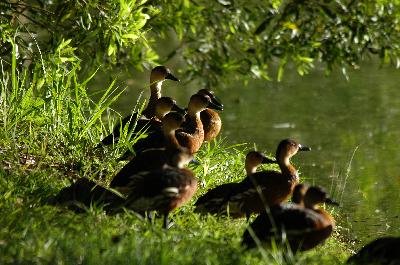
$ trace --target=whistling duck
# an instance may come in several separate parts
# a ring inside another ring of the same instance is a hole
[[[128,184],[129,193],[123,207],[125,207],[139,213],[143,214],[150,211],[157,211],[164,215],[164,220],[163,227],[168,229],[168,216],[171,211],[187,202],[194,194],[197,188],[197,180],[191,170],[182,167],[186,164],[193,158],[188,152],[180,152],[171,158],[171,165],[166,165],[161,169],[150,171],[143,171],[129,177],[130,182]]]
[[[293,203],[302,206],[304,206],[304,196],[309,187],[309,186],[303,183],[298,183],[293,190],[291,201]]]
[[[304,206],[296,204],[290,203],[275,205],[265,212],[261,214],[249,225],[244,234],[242,244],[248,248],[257,247],[257,242],[264,243],[268,246],[272,239],[277,240],[282,243],[286,243],[286,239],[293,252],[308,250],[325,241],[331,234],[335,226],[335,222],[332,216],[327,212],[322,209],[318,208],[318,204],[323,203],[338,205],[337,203],[328,197],[326,192],[321,187],[312,186],[307,189],[303,199]]]
[[[220,131],[222,126],[222,122],[218,112],[215,111],[211,109],[206,109],[200,112],[200,118],[203,125],[204,135],[204,141],[208,141],[208,142],[214,139],[218,135]],[[214,94],[213,92],[207,89],[202,89],[197,92],[197,94],[206,95],[210,97],[213,103],[220,106],[222,111],[223,109],[223,105],[220,101]]]
[[[143,124],[140,124],[141,127],[146,130],[147,138],[139,139],[132,147],[136,154],[140,153],[140,152],[150,148],[158,148],[164,146],[164,140],[161,119],[168,113],[172,111],[178,112],[183,115],[187,112],[178,106],[177,107],[176,101],[169,97],[161,97],[156,101],[155,112],[156,117],[146,121],[142,120]],[[127,150],[118,160],[131,160],[134,156],[131,150]]]
[[[142,117],[138,117],[138,113],[136,111],[130,115],[126,116],[121,122],[114,127],[113,132],[104,138],[97,146],[108,145],[118,142],[120,134],[120,128],[126,126],[129,122],[128,129],[130,132],[133,128],[135,133],[143,130],[146,125],[148,124],[149,120],[155,117],[156,101],[161,97],[161,93],[162,83],[167,79],[175,81],[179,81],[171,72],[167,67],[163,66],[157,66],[152,69],[150,76],[150,98],[147,106],[142,113]],[[134,122],[137,120],[139,122]]]
[[[223,108],[221,104],[214,104],[211,98],[207,95],[195,94],[190,99],[185,117],[185,121],[180,128],[175,133],[177,141],[179,145],[188,149],[191,154],[197,152],[204,140],[204,132],[200,116],[200,112],[208,108],[220,110]],[[140,140],[133,145],[132,148],[135,152],[137,154],[147,149],[164,147],[165,141],[161,131],[155,131],[155,132]],[[121,160],[125,159],[131,155],[131,151],[129,149],[121,158]]]
[[[59,204],[66,205],[72,210],[76,212],[82,212],[93,205],[103,205],[105,210],[109,210],[119,206],[124,202],[124,198],[121,197],[115,193],[105,188],[93,181],[86,178],[81,178],[69,186],[62,189],[51,201],[54,204]]]
[[[175,131],[180,127],[184,120],[184,117],[180,114],[175,112],[171,112],[162,117],[162,127],[163,133],[166,143],[165,142],[166,148],[161,148],[147,149],[136,156],[129,162],[118,172],[110,183],[110,187],[114,188],[121,192],[126,192],[126,188],[130,178],[128,177],[141,171],[147,171],[161,169],[166,165],[171,165],[172,163],[171,158],[173,157],[182,151],[175,137]]]
[[[241,188],[244,183],[249,182],[246,180],[250,175],[255,173],[258,167],[262,164],[273,163],[277,162],[267,157],[262,153],[257,151],[251,151],[246,155],[245,164],[245,168],[247,176],[246,179],[241,182],[237,183],[226,183],[216,187],[210,190],[198,199],[195,204],[195,212],[203,213],[218,214],[227,214],[227,211],[231,212],[230,205],[230,201],[231,197],[235,195]]]
[[[238,185],[230,186],[231,192],[228,193],[229,197],[223,198],[221,207],[225,208],[222,213],[229,209],[230,216],[235,218],[245,216],[249,218],[251,213],[259,213],[264,211],[265,207],[275,205],[287,200],[292,193],[295,186],[299,181],[297,170],[294,167],[290,162],[290,158],[295,155],[298,151],[308,151],[312,149],[301,145],[295,141],[290,139],[284,139],[279,144],[276,153],[276,162],[279,166],[282,172],[272,171],[267,171],[255,172],[249,175]],[[201,200],[207,200],[206,198]]]
[[[382,237],[374,240],[363,247],[354,255],[348,259],[347,264],[356,265],[371,265],[375,264],[382,265],[396,265],[400,264],[400,237]]]
[[[182,128],[176,131],[176,137],[180,145],[188,149],[191,154],[193,154],[198,151],[202,144],[204,140],[204,131],[202,123],[200,117],[201,112],[208,108],[211,109],[222,110],[223,108],[221,104],[215,104],[209,96],[200,94],[193,94],[190,99],[187,110],[187,114],[185,116],[185,121],[182,125]]]

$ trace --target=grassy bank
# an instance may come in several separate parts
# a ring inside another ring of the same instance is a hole
[[[62,43],[57,56],[45,59],[43,64],[31,73],[16,71],[14,59],[9,71],[3,69],[1,81],[0,132],[0,264],[7,264],[294,264],[341,264],[350,253],[337,234],[328,240],[324,245],[308,252],[293,256],[288,251],[275,249],[268,251],[258,249],[245,252],[240,245],[241,236],[246,226],[245,220],[234,220],[209,216],[203,217],[193,213],[193,203],[199,195],[215,185],[241,179],[244,174],[244,155],[249,146],[243,145],[229,146],[221,140],[205,145],[197,155],[200,165],[192,166],[199,180],[199,190],[192,202],[172,214],[175,225],[168,231],[161,229],[161,219],[152,225],[130,212],[108,217],[101,209],[94,207],[83,214],[75,214],[64,208],[49,205],[48,200],[75,178],[86,176],[106,186],[114,173],[123,165],[115,161],[129,141],[124,139],[114,149],[96,150],[92,149],[104,133],[112,128],[119,116],[111,115],[105,123],[102,118],[113,112],[108,107],[118,99],[120,89],[113,83],[103,89],[104,96],[97,102],[93,102],[87,92],[87,84],[90,79],[78,77],[79,61],[68,47],[68,43]],[[272,153],[273,149],[265,152]]]

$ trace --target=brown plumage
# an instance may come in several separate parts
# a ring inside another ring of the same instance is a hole
[[[129,177],[128,189],[129,189],[127,198],[124,207],[139,213],[143,214],[150,211],[157,211],[164,215],[164,228],[168,228],[168,215],[171,211],[187,202],[194,194],[197,188],[197,180],[192,171],[186,168],[182,168],[182,164],[187,164],[193,157],[187,153],[180,153],[180,155],[173,158],[172,166],[166,166],[158,170],[140,172]]]
[[[299,151],[309,151],[310,148],[302,146],[295,141],[290,139],[285,139],[279,143],[276,153],[276,160],[282,172],[268,170],[267,171],[255,172],[249,175],[241,182],[237,184],[227,185],[222,189],[231,190],[223,194],[228,197],[223,200],[224,203],[219,206],[223,214],[228,208],[230,216],[235,217],[242,217],[246,215],[248,219],[251,213],[259,213],[264,211],[265,207],[275,205],[287,200],[291,195],[295,185],[298,184],[299,179],[297,171],[290,162],[290,158]],[[207,200],[205,198],[201,200]]]
[[[59,205],[65,205],[72,210],[76,212],[83,212],[89,208],[95,205],[102,206],[107,211],[108,211],[122,204],[124,200],[122,197],[100,185],[93,181],[86,178],[80,178],[69,186],[64,188],[53,198],[51,203]]]
[[[352,265],[400,265],[400,237],[382,237],[374,240],[363,247],[355,254],[348,259],[347,264]]]
[[[162,129],[162,124],[161,120],[166,114],[172,111],[176,112],[183,115],[186,113],[185,110],[176,105],[176,101],[169,97],[160,97],[156,102],[155,110],[156,116],[150,120],[146,121],[146,124],[141,125],[143,129],[142,131],[143,133],[144,129],[148,137],[140,139],[132,145],[133,153],[131,150],[127,150],[118,160],[130,160],[136,155],[145,150],[152,148],[161,148],[165,146],[166,142],[164,138],[164,133]]]
[[[191,154],[193,154],[198,151],[202,144],[204,140],[204,131],[202,123],[200,117],[200,112],[208,108],[217,110],[222,109],[222,107],[213,103],[210,97],[206,95],[194,94],[190,99],[188,106],[187,113],[185,116],[185,121],[182,125],[182,128],[176,131],[176,137],[180,145],[188,149]]]
[[[142,171],[146,171],[162,169],[165,165],[171,165],[173,161],[170,160],[174,157],[177,156],[186,150],[180,147],[175,137],[175,131],[180,127],[184,120],[184,118],[181,114],[174,112],[170,112],[163,117],[162,124],[163,137],[165,138],[165,147],[161,148],[147,149],[136,156],[121,169],[114,177],[110,184],[110,187],[114,188],[123,193],[125,193],[129,182],[129,176],[130,176]]]
[[[113,132],[105,137],[97,146],[98,147],[105,145],[110,145],[119,141],[121,127],[128,125],[128,131],[133,131],[133,133],[137,133],[143,131],[149,123],[151,119],[155,118],[156,112],[155,112],[157,100],[161,97],[161,93],[162,83],[167,79],[175,81],[179,81],[170,71],[167,67],[163,66],[158,66],[153,68],[150,75],[150,98],[147,107],[143,111],[141,116],[136,112],[133,113],[127,116],[118,124],[114,127]]]
[[[222,126],[222,122],[220,117],[218,113],[214,110],[208,108],[200,112],[200,118],[203,125],[204,135],[204,141],[210,141],[217,137],[220,131]],[[213,103],[220,106],[222,111],[223,109],[223,105],[220,101],[214,94],[213,92],[207,89],[202,89],[197,92],[197,94],[206,95],[210,97]]]
[[[257,168],[262,164],[273,163],[277,161],[270,159],[260,152],[255,151],[251,151],[246,155],[245,164],[245,168],[247,176],[245,179],[238,183],[229,183],[223,184],[212,189],[198,199],[195,204],[195,211],[200,213],[221,214],[228,214],[234,217],[240,217],[247,213],[236,209],[231,209],[233,196],[236,196],[247,188],[251,188],[252,184],[249,176],[256,173]]]
[[[329,203],[337,206],[337,203],[330,199],[322,188],[318,187],[309,187],[306,192],[303,199],[304,206],[290,203],[276,205],[268,209],[269,211],[261,214],[249,225],[244,234],[242,244],[248,248],[257,247],[257,241],[269,247],[272,239],[279,245],[283,245],[288,244],[294,252],[308,250],[324,242],[331,234],[335,226],[335,222],[331,215],[322,209],[318,208],[318,204],[323,203]]]

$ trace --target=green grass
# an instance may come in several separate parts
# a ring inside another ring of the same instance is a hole
[[[92,149],[105,133],[110,131],[118,118],[109,107],[117,100],[120,90],[113,83],[106,87],[99,102],[93,102],[87,92],[87,84],[90,78],[79,78],[79,61],[68,47],[68,43],[62,43],[57,57],[45,58],[43,66],[33,70],[33,74],[17,71],[14,64],[9,71],[2,65],[0,116],[0,259],[0,264],[231,264],[340,264],[348,257],[349,249],[340,240],[340,234],[336,234],[323,245],[311,251],[293,256],[290,252],[281,249],[244,251],[239,244],[246,225],[246,221],[193,214],[193,202],[208,189],[222,183],[239,180],[244,176],[244,156],[249,146],[245,145],[228,146],[222,139],[205,145],[197,155],[200,165],[192,167],[199,180],[199,190],[192,202],[171,214],[175,225],[167,231],[161,228],[161,220],[156,220],[154,224],[149,224],[131,212],[108,216],[99,208],[94,207],[82,214],[76,214],[64,208],[48,205],[48,200],[77,177],[88,177],[104,185],[108,184],[112,175],[123,165],[115,161],[130,141],[125,138],[113,148],[98,150]]]

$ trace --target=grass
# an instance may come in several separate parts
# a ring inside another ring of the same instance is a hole
[[[87,84],[90,78],[79,78],[79,61],[66,42],[60,45],[58,55],[44,59],[43,66],[33,70],[33,74],[18,71],[14,62],[9,68],[1,61],[2,70],[0,108],[0,215],[0,264],[253,264],[341,264],[350,253],[346,245],[340,241],[340,235],[336,234],[323,245],[311,251],[294,256],[290,252],[281,249],[244,251],[240,245],[241,236],[247,224],[243,219],[235,220],[210,216],[203,216],[193,213],[193,200],[189,204],[174,212],[172,218],[175,224],[169,231],[161,229],[161,220],[156,220],[154,224],[149,224],[130,211],[109,217],[99,208],[93,207],[83,214],[76,214],[62,207],[48,206],[48,200],[77,177],[88,177],[104,185],[108,184],[112,175],[123,165],[115,161],[130,141],[125,138],[113,148],[102,150],[93,149],[104,133],[110,130],[118,119],[110,109],[111,104],[116,101],[121,90],[112,83],[104,89],[100,102],[93,102],[87,92]],[[243,163],[247,145],[228,146],[222,139],[203,146],[197,157],[201,165],[192,166],[199,180],[199,189],[196,198],[210,188],[225,182],[240,180],[244,175]],[[105,122],[101,119],[108,114]]]

